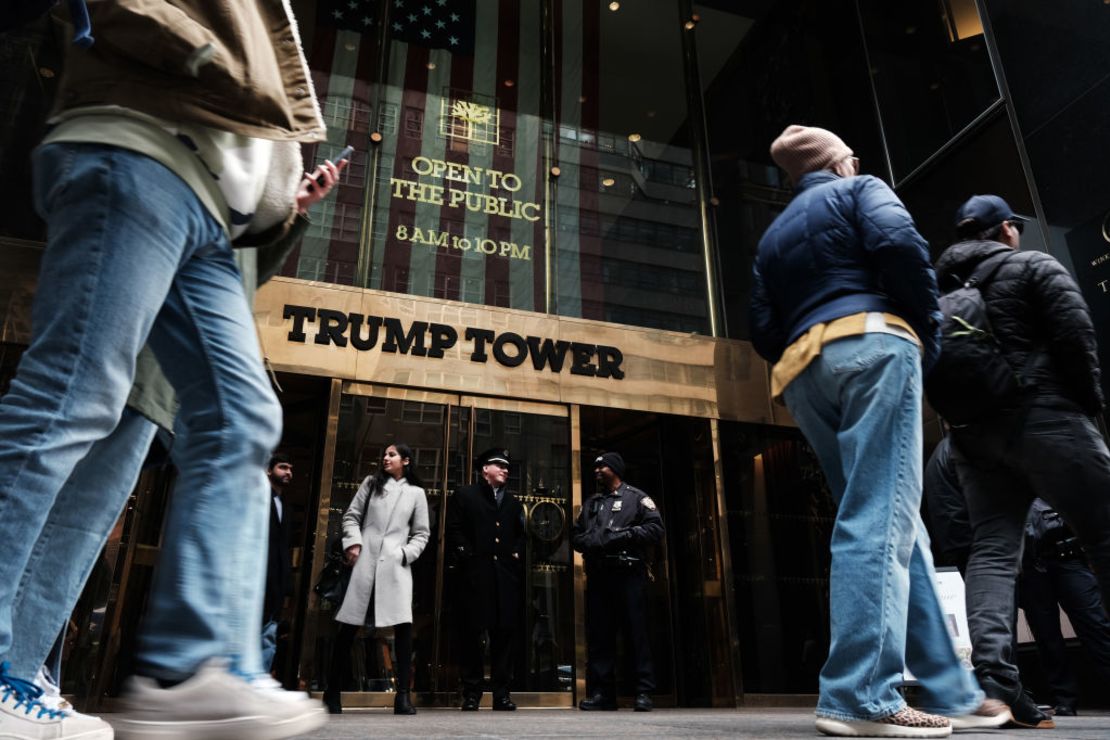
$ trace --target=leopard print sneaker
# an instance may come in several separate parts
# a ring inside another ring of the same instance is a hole
[[[890,737],[913,738],[936,738],[949,736],[953,729],[947,717],[926,713],[907,707],[895,713],[875,720],[845,720],[822,717],[816,719],[816,729],[825,735],[841,737]]]

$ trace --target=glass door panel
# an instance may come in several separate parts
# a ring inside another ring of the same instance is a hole
[[[339,400],[330,498],[322,496],[321,524],[326,521],[325,547],[317,555],[313,573],[318,575],[326,550],[341,548],[342,517],[364,478],[377,472],[384,447],[401,441],[411,446],[428,498],[432,538],[414,568],[414,631],[413,688],[424,702],[450,703],[459,686],[458,669],[461,606],[470,595],[459,591],[451,559],[443,554],[446,510],[457,487],[478,479],[473,457],[495,445],[509,449],[513,462],[509,485],[524,505],[526,522],[525,574],[512,690],[520,693],[573,691],[575,643],[573,578],[569,540],[571,497],[570,472],[570,427],[567,407],[464,397],[344,382]],[[343,680],[345,706],[378,706],[392,700],[381,693],[396,691],[393,630],[363,628],[352,649],[349,670]],[[321,692],[326,686],[338,624],[333,620],[339,606],[309,594],[307,639],[301,657],[301,675],[307,688]]]
[[[569,419],[565,407],[542,407],[532,404],[464,398],[460,410],[460,435],[451,455],[456,462],[452,469],[450,494],[456,485],[480,479],[480,471],[473,462],[475,456],[493,447],[508,448],[512,462],[508,486],[524,505],[526,521],[525,573],[512,690],[519,692],[570,692],[573,688],[574,638],[573,581],[569,543],[569,525],[571,501]],[[445,601],[441,655],[445,670],[444,690],[453,691],[458,687],[457,660],[461,606],[468,595],[459,591],[452,567],[448,566],[445,578]],[[462,431],[469,421],[469,434]]]

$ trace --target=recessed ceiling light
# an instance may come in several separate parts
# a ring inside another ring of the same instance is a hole
[[[602,180],[602,185],[606,187],[612,187],[616,182],[614,178],[611,177],[607,177]]]
[[[436,69],[436,64],[433,62],[427,62],[426,66],[428,70],[432,70]]]
[[[506,79],[503,84],[506,87],[512,88],[515,84],[515,81],[511,79]]]
[[[612,2],[610,2],[608,6],[611,11],[617,11],[620,7],[620,3],[615,0]]]
[[[641,141],[641,135],[637,133],[632,133],[627,136],[629,141],[634,143]]]

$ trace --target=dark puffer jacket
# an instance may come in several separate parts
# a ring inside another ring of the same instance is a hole
[[[751,311],[751,336],[756,351],[770,362],[777,362],[786,348],[813,325],[862,312],[886,312],[899,316],[912,326],[925,347],[924,367],[929,368],[939,351],[937,285],[926,244],[900,200],[884,182],[872,176],[842,177],[827,171],[810,172],[799,179],[794,199],[761,238],[754,266]]]
[[[982,291],[993,330],[1000,342],[1007,360],[1031,384],[1030,395],[1034,405],[1079,410],[1088,415],[1100,414],[1103,404],[1095,332],[1088,308],[1074,279],[1056,259],[1045,253],[1034,251],[1018,251],[1006,259]],[[938,280],[943,293],[952,290],[969,277],[977,265],[989,257],[1009,250],[1009,246],[993,241],[967,241],[950,246],[937,261]]]

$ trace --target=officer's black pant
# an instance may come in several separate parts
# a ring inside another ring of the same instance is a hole
[[[592,696],[599,693],[610,699],[616,699],[617,632],[622,630],[636,673],[636,693],[652,693],[656,687],[647,624],[647,605],[646,600],[647,582],[646,569],[642,563],[615,563],[613,564],[591,564],[587,569],[586,605],[587,637],[587,693]]]
[[[1059,607],[1063,607],[1079,638],[1085,652],[1095,666],[1104,685],[1110,684],[1110,619],[1103,610],[1098,582],[1094,575],[1080,558],[1064,560],[1049,560],[1027,565],[1022,573],[1019,592],[1021,605],[1034,638],[1046,677],[1053,692],[1054,705],[1075,708],[1079,698],[1079,686],[1068,660],[1065,640],[1061,631]]]
[[[482,687],[484,676],[484,658],[481,639],[483,631],[488,632],[491,661],[491,690],[495,699],[509,696],[509,688],[512,678],[512,649],[515,632],[512,628],[484,628],[472,625],[463,633],[460,660],[460,669],[464,697],[480,698],[483,692]]]

